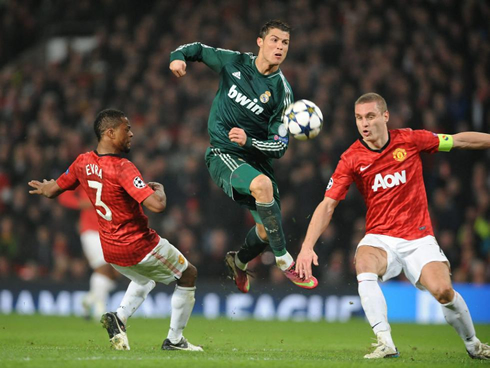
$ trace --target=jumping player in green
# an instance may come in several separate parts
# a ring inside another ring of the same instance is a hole
[[[233,51],[210,47],[198,42],[180,46],[170,55],[170,69],[178,78],[186,75],[186,61],[196,61],[203,62],[214,71],[220,74],[219,88],[212,105],[208,122],[208,130],[211,146],[206,150],[205,160],[212,179],[229,196],[236,202],[250,210],[256,224],[248,233],[244,243],[238,252],[228,252],[225,260],[231,271],[238,289],[246,294],[250,287],[247,271],[247,263],[262,253],[266,246],[270,245],[275,255],[277,265],[291,281],[302,288],[313,289],[319,284],[313,276],[307,279],[296,273],[293,259],[286,249],[286,242],[282,226],[279,193],[272,165],[272,159],[277,159],[283,156],[288,146],[288,132],[282,121],[283,110],[294,100],[291,88],[278,66],[286,59],[290,38],[290,26],[279,20],[274,20],[266,23],[261,29],[257,41],[259,49],[258,55]]]

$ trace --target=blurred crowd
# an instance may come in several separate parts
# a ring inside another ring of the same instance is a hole
[[[182,44],[199,41],[211,46],[257,53],[256,38],[261,25],[270,19],[281,18],[293,26],[289,55],[281,68],[292,87],[296,99],[305,98],[314,101],[322,110],[326,121],[319,137],[305,142],[292,140],[285,156],[274,164],[281,194],[284,225],[290,253],[296,256],[313,212],[342,153],[358,136],[353,115],[353,102],[364,92],[375,91],[386,98],[390,112],[389,128],[409,127],[451,134],[467,130],[490,132],[490,3],[479,0],[390,1],[386,0],[307,1],[187,0],[178,1],[82,0],[65,5],[57,0],[19,1],[0,1],[0,274],[0,278],[71,280],[88,278],[89,272],[81,250],[77,227],[78,213],[48,199],[28,195],[28,180],[57,178],[80,153],[96,148],[93,121],[98,111],[111,106],[125,111],[130,119],[135,134],[130,158],[142,172],[144,180],[162,182],[168,195],[168,209],[162,214],[149,214],[151,226],[181,250],[198,269],[200,278],[225,278],[224,257],[226,251],[239,248],[253,222],[249,213],[236,205],[211,182],[202,157],[208,144],[207,116],[218,85],[218,75],[200,63],[189,63],[186,76],[178,80],[168,71],[169,53]],[[424,156],[427,193],[438,242],[451,262],[454,282],[490,283],[490,151],[459,151]],[[364,202],[353,185],[346,199],[338,206],[332,223],[316,247],[321,265],[314,271],[321,283],[336,286],[355,281],[353,262],[354,249],[364,233]],[[45,47],[53,36],[91,37],[94,47],[82,51],[69,47],[63,57],[51,60]],[[257,279],[280,283],[285,279],[273,264],[274,256],[268,251],[250,265]]]

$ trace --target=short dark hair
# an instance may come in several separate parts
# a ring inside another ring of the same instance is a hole
[[[263,39],[264,39],[271,29],[278,29],[285,32],[289,33],[291,32],[291,28],[287,23],[277,19],[273,20],[270,20],[262,26],[259,33],[259,37]]]
[[[98,141],[100,141],[103,133],[108,129],[112,128],[116,128],[118,126],[123,122],[122,118],[126,117],[125,113],[119,110],[115,109],[106,109],[99,112],[94,122],[94,130]]]
[[[381,113],[383,113],[388,110],[387,108],[387,104],[385,100],[382,96],[378,94],[373,92],[369,92],[359,97],[355,103],[355,105],[373,102],[376,102],[378,108]]]

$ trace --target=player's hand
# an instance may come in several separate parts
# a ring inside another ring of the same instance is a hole
[[[45,192],[43,190],[48,184],[52,184],[56,181],[53,179],[49,180],[43,179],[43,180],[42,184],[41,182],[36,180],[32,180],[28,182],[28,185],[36,189],[28,191],[31,194],[35,194],[47,196]]]
[[[152,189],[155,191],[156,191],[160,190],[164,192],[164,188],[162,184],[157,182],[148,182],[147,185]]]
[[[299,273],[300,277],[305,277],[305,279],[309,279],[312,275],[312,263],[318,267],[318,257],[315,252],[311,249],[307,248],[302,248],[298,256],[296,261],[295,270]]]
[[[186,65],[185,61],[181,60],[175,60],[170,63],[169,68],[176,77],[183,77],[186,73]]]
[[[241,146],[245,146],[247,139],[247,135],[244,130],[240,128],[234,127],[229,132],[229,137],[230,141],[234,142]]]

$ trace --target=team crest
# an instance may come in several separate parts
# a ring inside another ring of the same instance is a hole
[[[393,151],[393,158],[397,161],[401,162],[405,160],[407,155],[406,150],[401,148],[398,148]]]
[[[136,188],[141,189],[145,187],[146,187],[146,185],[144,181],[138,176],[134,178],[133,183]]]
[[[263,103],[267,103],[269,100],[271,95],[270,91],[265,91],[265,93],[261,94],[260,97],[260,101]]]

